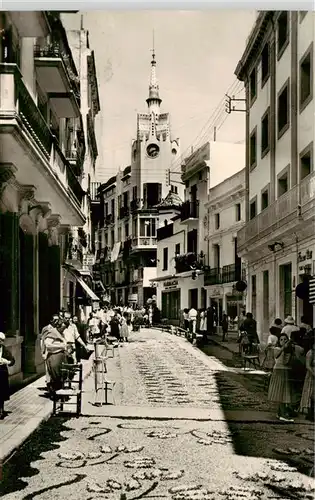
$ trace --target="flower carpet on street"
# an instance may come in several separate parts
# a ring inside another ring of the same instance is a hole
[[[237,379],[237,375],[230,371],[215,358],[208,357],[209,364],[202,363],[195,355],[184,348],[186,340],[154,330],[145,330],[133,335],[132,341],[120,347],[111,364],[111,370],[115,374],[119,374],[124,382],[118,385],[115,391],[115,400],[116,404],[136,406],[174,406],[217,409],[221,407],[237,409],[251,408],[256,410],[267,411],[272,410],[274,405],[268,403],[266,399],[255,393],[247,391]]]
[[[233,452],[232,437],[225,422],[201,422],[193,421],[161,422],[153,420],[136,420],[83,417],[64,422],[59,440],[49,451],[41,452],[41,435],[50,423],[45,423],[26,446],[24,456],[28,455],[27,447],[32,450],[33,458],[29,475],[23,478],[19,469],[15,469],[24,485],[18,484],[20,491],[14,491],[14,478],[10,487],[7,477],[7,489],[3,497],[7,500],[45,500],[71,498],[82,500],[113,500],[119,498],[121,493],[125,493],[127,500],[163,498],[171,500],[257,500],[286,499],[307,500],[314,497],[314,481],[281,461],[238,456]]]

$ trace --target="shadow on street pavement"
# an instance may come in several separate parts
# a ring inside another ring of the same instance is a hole
[[[0,496],[18,491],[20,492],[29,484],[25,479],[38,475],[40,470],[33,466],[37,461],[44,460],[43,453],[54,450],[59,448],[59,444],[67,439],[61,436],[62,431],[66,429],[65,424],[70,419],[54,417],[56,418],[50,418],[48,422],[43,422],[39,427],[16,453],[3,469],[3,477],[0,486]],[[19,499],[23,498],[20,494]]]

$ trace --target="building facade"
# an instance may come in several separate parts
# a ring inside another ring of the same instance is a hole
[[[312,12],[266,11],[260,13],[249,37],[245,51],[235,71],[236,75],[245,84],[247,112],[246,125],[246,225],[238,234],[238,254],[248,262],[248,280],[247,307],[256,317],[260,336],[267,333],[272,320],[276,317],[283,318],[289,314],[294,316],[298,322],[303,312],[308,318],[308,322],[313,322],[313,311],[307,299],[301,300],[294,295],[296,286],[314,272],[315,251],[314,220],[315,215],[314,148],[314,17]]]
[[[182,165],[182,181],[184,185],[184,202],[165,217],[165,206],[160,207],[160,227],[157,234],[158,241],[157,268],[157,304],[162,312],[162,316],[174,322],[179,322],[183,308],[205,309],[210,306],[215,307],[220,317],[228,302],[231,313],[240,308],[244,298],[233,289],[233,284],[241,279],[241,269],[236,250],[236,234],[244,220],[244,145],[211,141],[206,143],[185,159]],[[218,219],[218,213],[221,218],[221,226],[215,228],[213,221]],[[240,220],[236,220],[236,207],[240,205]]]
[[[62,265],[67,256],[69,244],[69,230],[72,226],[83,227],[86,221],[83,206],[84,191],[81,186],[83,162],[79,152],[85,149],[85,138],[82,132],[80,106],[80,78],[68,42],[66,33],[58,12],[1,12],[0,17],[0,176],[1,181],[0,202],[0,287],[7,292],[2,295],[0,315],[0,330],[7,335],[6,343],[17,361],[10,370],[11,380],[18,381],[43,371],[44,367],[40,351],[38,334],[62,305]],[[76,137],[78,141],[78,150],[74,158],[70,153],[69,147]]]
[[[239,317],[240,313],[245,307],[245,295],[237,291],[235,287],[236,283],[242,279],[246,270],[238,256],[237,245],[237,232],[244,226],[245,220],[245,168],[235,174],[209,190],[208,199],[206,204],[207,214],[207,264],[204,271],[204,287],[207,293],[209,306],[215,309],[217,318],[221,319],[224,312],[231,318]],[[243,160],[240,165],[245,165]]]
[[[162,113],[160,109],[161,101],[156,75],[156,63],[154,53],[152,60],[147,113],[137,114],[137,138],[132,142],[131,153],[131,164],[99,187],[100,209],[97,261],[94,269],[106,287],[106,296],[115,304],[132,302],[142,305],[157,292],[151,281],[156,277],[156,265],[157,231],[159,223],[158,205],[167,195],[170,189],[177,191],[181,186],[172,188],[168,182],[170,169],[173,163],[179,156],[179,140],[171,137],[169,113]]]
[[[182,168],[182,181],[185,185],[184,192],[184,202],[165,219],[165,207],[160,208],[161,225],[158,231],[157,288],[157,306],[161,309],[162,317],[175,324],[179,324],[183,309],[193,307],[197,309],[206,307],[206,296],[203,284],[203,271],[206,247],[205,234],[206,209],[205,205],[209,188],[210,179],[209,175],[210,143],[206,143],[183,161]]]
[[[92,224],[92,206],[96,179],[95,170],[98,153],[97,139],[95,133],[95,120],[100,110],[100,104],[94,52],[90,47],[89,38],[89,32],[83,27],[83,16],[79,14],[63,14],[62,20],[66,30],[68,42],[73,56],[74,63],[79,70],[80,94],[80,127],[69,146],[69,151],[68,155],[69,161],[80,175],[80,181],[84,194],[82,201],[82,208],[85,218],[85,225],[78,227],[72,226],[69,232],[67,253],[63,268],[62,281],[63,285],[62,302],[65,309],[69,310],[74,314],[80,314],[86,317],[93,307],[98,307],[99,299],[99,294],[103,292],[103,287],[98,288],[99,281],[93,281],[93,267],[95,260],[95,245],[94,228]],[[82,134],[86,146],[84,150],[80,147],[80,134]],[[78,158],[82,168],[78,168]]]

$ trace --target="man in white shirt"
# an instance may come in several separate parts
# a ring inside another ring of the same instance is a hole
[[[77,363],[76,350],[76,341],[84,347],[87,352],[87,347],[83,341],[80,336],[76,325],[77,317],[74,317],[72,321],[72,318],[66,319],[66,327],[63,333],[66,342],[69,349],[70,354],[75,364]]]
[[[189,311],[188,315],[190,324],[191,332],[194,336],[196,334],[196,330],[197,316],[197,310],[192,307]]]

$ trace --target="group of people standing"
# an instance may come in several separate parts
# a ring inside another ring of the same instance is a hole
[[[191,309],[185,308],[183,311],[183,326],[185,330],[190,332],[193,336],[197,333],[201,333],[205,339],[208,333],[210,335],[214,333],[217,323],[217,319],[215,311],[211,306],[207,309],[200,309],[198,310],[193,307],[189,308]]]
[[[116,338],[119,341],[128,341],[130,333],[133,331],[139,331],[141,326],[152,327],[153,323],[157,323],[156,317],[156,309],[154,306],[150,305],[141,308],[138,306],[132,307],[131,305],[114,307],[108,306],[103,306],[91,313],[87,322],[87,338],[90,339],[105,335],[109,335]]]
[[[88,348],[81,336],[78,329],[78,320],[77,316],[71,317],[70,313],[61,312],[53,316],[48,325],[43,328],[40,337],[41,354],[45,362],[46,382],[49,395],[53,397],[54,393],[62,387],[62,367],[64,363],[71,364],[76,364],[80,359],[82,355],[82,350],[89,354]]]
[[[314,420],[314,379],[315,375],[314,336],[314,330],[311,326],[307,324],[306,319],[302,316],[300,326],[296,326],[293,316],[289,316],[283,321],[278,317],[270,327],[267,343],[265,350],[265,357],[262,364],[263,368],[271,373],[268,394],[268,399],[273,402],[278,403],[278,419],[285,421],[294,421],[294,417],[300,414],[304,414],[308,420]]]

